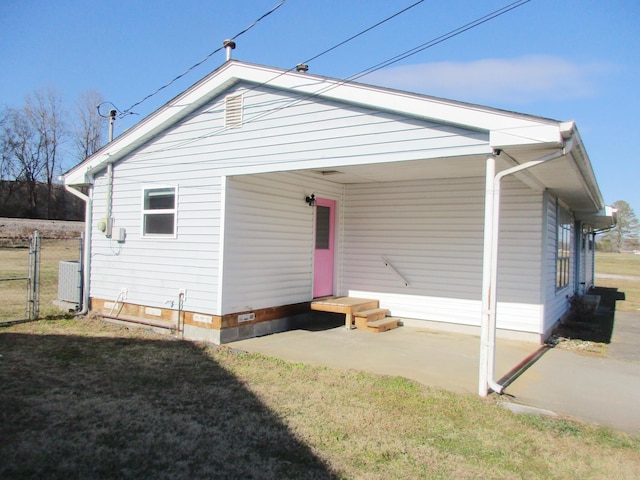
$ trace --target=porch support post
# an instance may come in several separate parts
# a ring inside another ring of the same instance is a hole
[[[501,181],[505,177],[534,167],[565,155],[569,155],[574,145],[574,138],[570,137],[567,141],[563,142],[562,148],[552,153],[505,170],[495,174],[495,159],[493,155],[487,159],[485,196],[485,217],[484,232],[483,265],[481,333],[481,343],[479,373],[479,396],[488,396],[489,389],[501,395],[504,387],[495,381],[495,354],[497,295],[498,246],[500,215],[500,199]]]
[[[494,181],[495,173],[495,160],[494,156],[489,156],[486,161],[486,176],[484,222],[483,265],[481,308],[481,342],[479,366],[479,388],[478,392],[480,396],[484,397],[488,395],[489,387],[489,356],[494,355],[494,350],[490,342],[490,321],[493,314],[491,300],[492,287],[491,280],[492,250],[493,240]]]

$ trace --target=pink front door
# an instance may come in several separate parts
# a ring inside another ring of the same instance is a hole
[[[335,210],[336,201],[319,198],[316,201],[314,268],[313,297],[316,298],[331,295],[333,294],[334,262]]]

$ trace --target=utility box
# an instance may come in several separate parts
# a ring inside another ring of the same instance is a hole
[[[58,300],[76,305],[76,309],[78,308],[81,302],[82,294],[82,280],[81,263],[78,261],[60,261],[59,265],[58,286]]]

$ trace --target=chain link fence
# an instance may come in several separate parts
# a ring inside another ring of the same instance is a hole
[[[0,218],[0,322],[12,322],[62,314],[69,304],[62,308],[54,303],[58,301],[59,293],[59,273],[65,271],[64,267],[75,263],[75,270],[78,275],[82,249],[81,233],[83,229],[82,222],[70,222]]]

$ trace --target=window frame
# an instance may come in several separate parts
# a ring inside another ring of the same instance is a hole
[[[556,218],[556,276],[556,291],[560,291],[571,285],[571,262],[573,254],[574,244],[573,246],[574,224],[569,210],[558,204]]]
[[[174,185],[149,185],[142,187],[141,198],[141,238],[168,239],[177,237],[177,227],[178,195],[178,187]],[[151,215],[167,215],[169,214],[173,215],[173,231],[170,233],[147,233],[145,228],[146,224],[146,219]],[[154,191],[169,190],[169,189],[173,190],[173,196],[174,200],[173,204],[173,208],[145,208],[147,198],[149,192]]]

